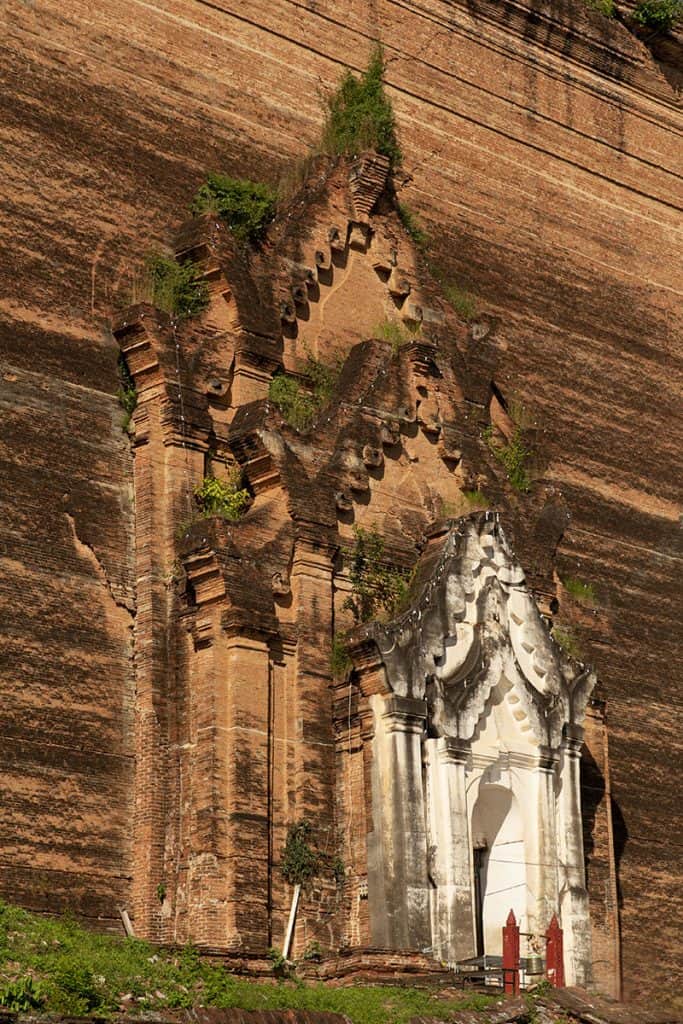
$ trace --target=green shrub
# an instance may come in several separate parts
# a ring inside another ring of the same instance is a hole
[[[530,490],[531,482],[527,467],[531,452],[525,447],[519,427],[515,430],[510,440],[503,444],[497,444],[493,439],[493,428],[487,427],[481,435],[499,462],[503,465],[508,479],[513,488],[520,492],[525,493]]]
[[[421,226],[416,216],[405,204],[397,203],[396,208],[400,220],[408,234],[416,245],[421,248],[425,248],[429,243],[429,237],[427,233]]]
[[[241,486],[242,482],[242,475],[240,469],[236,468],[230,471],[228,480],[224,481],[212,476],[205,476],[200,484],[194,491],[195,497],[205,517],[218,516],[233,521],[239,520],[250,503],[249,491]]]
[[[564,588],[575,600],[582,604],[592,607],[597,604],[597,598],[594,586],[583,582],[574,578],[569,577],[561,581]]]
[[[347,69],[336,91],[326,101],[327,110],[322,133],[321,148],[324,153],[342,155],[357,155],[365,150],[374,149],[389,158],[392,168],[398,167],[401,162],[401,152],[396,136],[395,120],[392,105],[383,89],[384,60],[381,46],[377,45],[373,51],[367,68],[358,79]]]
[[[54,969],[52,980],[56,991],[53,996],[53,1001],[60,1006],[62,1012],[71,1015],[85,1015],[101,1006],[103,999],[102,994],[98,988],[93,971],[85,964],[70,956],[66,956],[57,963]]]
[[[270,383],[268,397],[282,414],[286,422],[299,431],[306,431],[311,427],[319,411],[331,398],[338,378],[339,368],[327,366],[309,354],[302,370],[311,382],[312,391],[307,390],[296,378],[284,373],[276,375]]]
[[[319,962],[322,960],[323,952],[321,945],[317,940],[311,940],[307,945],[302,956],[302,961],[313,962]]]
[[[344,552],[349,562],[349,574],[351,585],[351,593],[342,606],[351,611],[357,623],[365,622],[382,615],[390,618],[399,612],[407,601],[412,574],[386,566],[384,540],[374,527],[369,531],[354,525],[354,546]]]
[[[173,258],[159,253],[151,253],[146,258],[142,273],[133,281],[133,302],[146,301],[179,320],[195,317],[201,314],[209,305],[209,295],[208,284],[202,275],[201,268],[191,261],[180,263]]]
[[[671,30],[677,22],[683,18],[683,0],[642,0],[636,6],[633,12],[633,18],[637,23],[657,31],[667,32]]]
[[[304,885],[318,873],[321,865],[319,853],[312,844],[312,825],[304,819],[299,822],[291,824],[288,829],[285,845],[282,851],[281,870],[286,881],[292,885]]]
[[[614,0],[584,0],[584,3],[592,9],[597,11],[607,17],[611,18],[616,15],[616,10]]]
[[[205,183],[197,190],[191,205],[191,212],[195,214],[211,212],[221,217],[230,228],[235,237],[242,242],[257,242],[262,236],[266,228],[275,216],[277,194],[269,185],[244,179],[236,179],[221,173],[210,173]]]

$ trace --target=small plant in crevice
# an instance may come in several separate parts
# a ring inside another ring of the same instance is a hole
[[[149,302],[179,321],[199,316],[209,305],[209,289],[200,267],[191,261],[180,263],[175,258],[157,252],[148,254],[145,260],[142,271],[132,282],[132,303]]]
[[[510,439],[503,443],[499,443],[495,441],[492,427],[487,427],[482,433],[482,438],[496,458],[504,468],[509,482],[513,488],[521,493],[527,493],[531,487],[531,480],[528,468],[528,463],[532,453],[525,446],[520,428],[516,427]]]
[[[124,412],[124,418],[122,424],[124,431],[128,428],[133,413],[137,405],[138,398],[135,383],[128,366],[123,353],[119,353],[117,365],[119,380],[119,386],[117,394],[119,402]]]
[[[267,951],[267,958],[271,961],[273,973],[276,977],[283,978],[288,977],[293,969],[293,965],[289,962],[278,947],[269,947]]]
[[[582,656],[581,646],[576,638],[568,628],[555,625],[551,635],[556,642],[569,657],[580,660]]]
[[[157,898],[161,904],[164,902],[166,895],[166,885],[162,882],[157,885],[156,892]]]
[[[485,509],[489,504],[486,496],[480,490],[461,490],[454,501],[442,498],[439,500],[437,513],[440,518],[457,518],[476,510],[477,509]]]
[[[346,868],[342,859],[338,856],[333,859],[332,868],[332,875],[337,885],[342,886],[346,878]]]
[[[335,633],[332,642],[330,660],[330,667],[332,674],[335,679],[343,679],[351,669],[352,665],[352,661],[348,651],[346,640],[344,635],[340,633]]]
[[[236,239],[242,242],[256,243],[261,239],[268,225],[275,217],[277,194],[269,185],[244,179],[233,178],[225,174],[216,172],[208,175],[206,180],[196,192],[191,204],[191,213],[196,214],[210,212],[220,217],[231,230]]]
[[[307,945],[302,955],[301,959],[306,962],[311,962],[318,963],[322,960],[323,952],[321,945],[317,940],[311,940]]]
[[[326,114],[322,132],[321,145],[322,152],[333,155],[356,155],[366,150],[374,149],[389,158],[391,167],[395,169],[400,165],[402,157],[396,134],[395,118],[392,105],[384,90],[383,79],[385,66],[382,47],[377,43],[372,53],[366,70],[357,78],[349,69],[345,72],[336,90],[326,98]]]
[[[397,355],[402,347],[412,341],[421,331],[421,324],[417,323],[414,327],[406,324],[393,321],[385,320],[373,328],[373,334],[376,339],[388,342],[391,346],[393,355]]]
[[[343,608],[351,611],[357,624],[382,616],[390,618],[398,613],[407,601],[413,574],[386,565],[384,540],[374,526],[370,531],[354,525],[354,546],[344,552],[348,561],[351,593],[344,602]]]
[[[594,585],[571,577],[568,577],[562,580],[562,584],[565,590],[580,604],[590,607],[595,607],[598,602]]]
[[[640,25],[658,32],[668,32],[679,22],[683,19],[683,0],[640,0],[632,13],[633,20]]]
[[[239,520],[249,505],[251,498],[248,490],[242,486],[242,474],[240,469],[236,467],[231,470],[227,482],[213,476],[205,476],[193,493],[201,511],[201,515],[206,518],[214,516],[218,516],[231,521]]]
[[[475,318],[479,312],[477,299],[475,295],[461,286],[448,275],[444,271],[434,260],[427,258],[426,262],[430,273],[439,284],[446,300],[462,320],[469,322]]]
[[[309,354],[301,372],[310,380],[311,390],[307,389],[297,378],[285,373],[277,374],[270,383],[268,397],[279,410],[287,423],[298,431],[306,431],[312,426],[319,412],[332,396],[339,376],[339,366],[328,366]]]
[[[417,217],[405,204],[396,202],[396,210],[400,220],[404,228],[417,247],[423,249],[428,246],[430,238],[427,232],[422,228]]]

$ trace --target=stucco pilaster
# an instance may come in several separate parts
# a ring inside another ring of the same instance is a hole
[[[422,756],[421,743],[427,708],[425,702],[393,695],[383,696],[376,694],[370,698],[375,720],[375,733],[373,741],[372,787],[373,830],[368,836],[368,880],[371,941],[375,945],[398,949],[422,949],[431,946],[427,860],[427,844],[422,777]]]
[[[472,896],[472,856],[466,792],[465,766],[469,750],[469,743],[446,737],[427,739],[424,743],[429,861],[429,873],[433,887],[431,891],[432,937],[434,952],[439,958],[448,961],[467,958],[475,954]]]
[[[529,900],[528,912],[531,932],[540,935],[544,934],[554,913],[558,911],[557,833],[555,795],[555,781],[558,755],[548,747],[541,747],[533,774],[536,797],[536,828],[527,845]]]
[[[585,986],[591,982],[591,942],[584,860],[580,786],[580,761],[583,742],[583,729],[578,726],[567,726],[562,745],[561,776],[561,785],[559,797],[560,893],[561,924],[564,931],[564,947],[565,975],[567,984]]]

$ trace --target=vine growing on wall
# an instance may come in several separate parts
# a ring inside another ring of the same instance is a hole
[[[124,411],[124,417],[122,425],[125,431],[128,427],[133,413],[137,405],[138,398],[135,383],[128,366],[123,353],[119,353],[117,366],[119,381],[119,386],[117,394],[119,403]]]
[[[383,617],[389,618],[398,613],[407,601],[412,577],[411,573],[389,566],[386,561],[384,540],[374,526],[370,531],[354,525],[354,545],[344,552],[348,562],[351,593],[346,599],[343,607],[351,611],[356,623],[366,622],[374,618]]]
[[[321,837],[311,822],[304,818],[289,825],[284,846],[281,855],[280,869],[285,880],[290,884],[305,887],[313,878],[325,875],[333,879],[338,886],[342,885],[346,875],[345,866],[340,856],[335,852],[334,847],[338,845],[339,838],[333,829],[323,830],[325,841],[321,843]]]

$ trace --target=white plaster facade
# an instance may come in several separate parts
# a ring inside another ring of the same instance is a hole
[[[564,930],[566,984],[590,983],[590,926],[584,869],[579,769],[583,716],[596,678],[588,668],[567,658],[549,634],[495,516],[488,513],[457,522],[446,536],[441,554],[412,609],[389,626],[372,625],[365,634],[377,644],[384,670],[387,690],[369,697],[374,717],[371,832],[368,838],[368,884],[372,941],[395,948],[431,948],[442,961],[462,960],[479,953],[501,954],[502,928],[511,907],[523,931],[542,938],[555,912]]]

